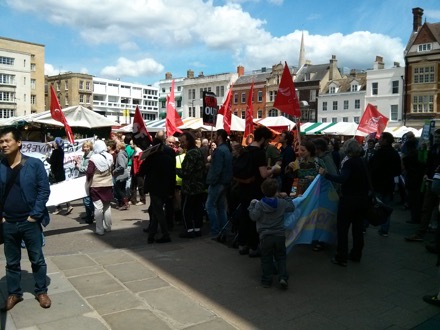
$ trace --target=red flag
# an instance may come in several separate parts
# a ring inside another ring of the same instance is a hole
[[[281,111],[294,117],[300,117],[301,115],[299,101],[296,92],[293,80],[288,67],[287,62],[285,62],[285,66],[275,100],[273,106]]]
[[[71,128],[68,124],[63,112],[62,111],[53,86],[54,85],[50,85],[51,95],[50,111],[53,119],[60,122],[64,125],[65,131],[68,139],[71,144],[74,144],[74,137]]]
[[[232,109],[232,84],[229,90],[225,101],[218,111],[218,113],[223,115],[223,127],[225,131],[229,134],[230,134],[231,129]]]
[[[253,103],[252,105],[253,99],[253,93],[254,83],[252,80],[252,84],[249,92],[247,106],[245,114],[245,127],[244,136],[245,138],[249,135],[253,133],[254,128],[253,117]]]
[[[166,113],[166,130],[167,136],[171,136],[176,132],[181,133],[183,132],[176,127],[183,125],[183,123],[178,113],[177,112],[175,105],[174,88],[174,79],[172,82],[171,91],[169,96],[167,96]]]
[[[133,125],[133,134],[135,139],[145,139],[147,136],[151,143],[152,142],[152,138],[147,129],[138,106],[136,106],[135,115],[134,114]]]
[[[388,118],[383,115],[378,111],[376,107],[368,103],[367,106],[361,119],[357,129],[360,131],[367,133],[372,133],[376,132],[376,137],[379,137],[386,127],[387,126]]]

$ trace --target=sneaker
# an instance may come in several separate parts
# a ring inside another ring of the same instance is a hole
[[[144,205],[146,203],[144,203],[140,201],[140,202],[135,203],[136,206]]]
[[[438,299],[438,295],[425,295],[424,297],[423,295],[423,300],[428,303],[436,306],[440,306],[440,300]]]
[[[389,236],[388,233],[384,232],[380,230],[379,229],[378,234],[383,237],[388,237]]]
[[[286,289],[288,288],[288,284],[287,280],[283,279],[282,278],[279,282],[280,286],[282,289]]]
[[[53,213],[52,211],[52,214],[57,215],[62,211],[60,209],[56,209]]]
[[[423,242],[423,238],[420,236],[416,234],[413,234],[415,235],[405,237],[405,240],[409,242]]]
[[[71,206],[70,206],[64,215],[68,215],[73,211],[73,207]]]

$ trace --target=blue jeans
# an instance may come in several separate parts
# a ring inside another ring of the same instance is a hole
[[[392,207],[393,194],[391,193],[376,193],[377,197],[385,204]],[[379,231],[383,233],[388,234],[390,226],[390,222],[391,214],[387,219],[387,220],[381,227]]]
[[[87,219],[90,220],[94,219],[94,206],[92,201],[90,197],[88,196],[83,198],[83,204],[85,208]]]
[[[227,216],[226,193],[226,186],[222,184],[218,184],[214,185],[210,185],[208,188],[208,195],[206,203],[206,209],[208,216],[211,228],[211,236],[215,237],[219,234],[222,228],[226,225],[227,221]]]
[[[261,258],[261,263],[262,275],[261,280],[262,284],[271,284],[274,271],[274,259],[278,269],[279,280],[283,279],[287,281],[288,277],[286,262],[286,257],[285,236],[275,236],[269,235],[260,240]]]
[[[41,224],[37,222],[24,221],[15,223],[11,222],[3,222],[4,250],[6,260],[6,275],[8,291],[9,295],[14,294],[22,297],[23,293],[21,286],[21,268],[20,264],[21,258],[21,241],[24,241],[32,267],[33,276],[35,281],[35,294],[47,293],[46,275],[47,273],[47,268],[42,249],[43,240]]]

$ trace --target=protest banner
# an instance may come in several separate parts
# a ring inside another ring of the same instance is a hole
[[[54,184],[50,186],[51,193],[48,201],[45,206],[55,206],[64,203],[79,199],[88,196],[88,189],[86,186],[86,179],[85,175],[80,177]]]

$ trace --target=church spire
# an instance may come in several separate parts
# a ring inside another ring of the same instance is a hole
[[[298,65],[298,69],[302,67],[305,63],[305,54],[304,39],[304,35],[302,31],[301,43],[300,46],[299,60]]]

